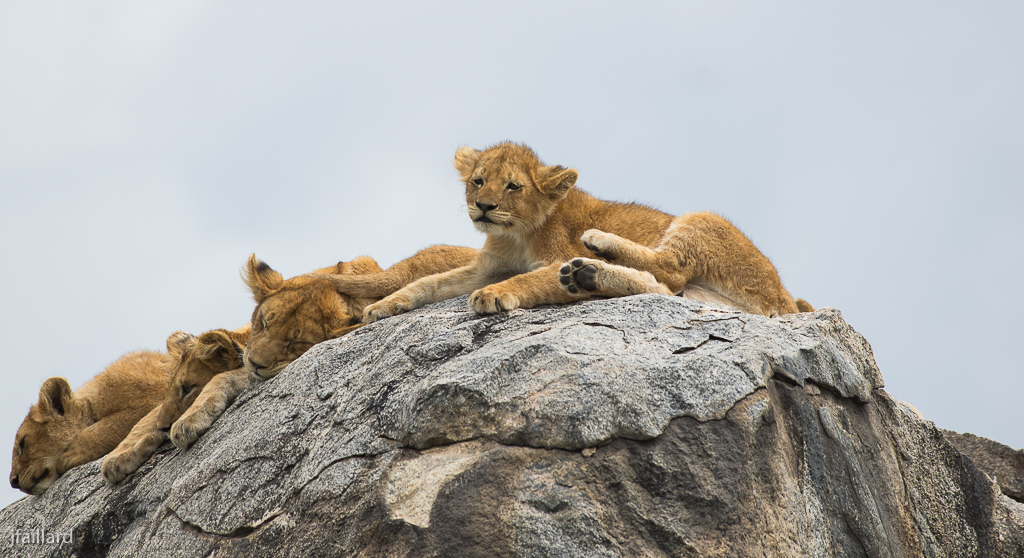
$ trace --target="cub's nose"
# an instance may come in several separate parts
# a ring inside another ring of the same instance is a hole
[[[475,204],[479,209],[485,212],[495,209],[497,206],[497,204],[485,203],[486,202],[476,201]]]
[[[12,488],[16,489],[20,489],[20,486],[18,481],[18,477],[17,475],[10,477],[10,483]]]

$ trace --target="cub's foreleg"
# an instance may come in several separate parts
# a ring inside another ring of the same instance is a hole
[[[170,439],[175,446],[182,449],[186,449],[211,427],[213,422],[222,415],[227,408],[250,384],[249,374],[243,367],[216,375],[204,388],[196,400],[170,428]]]
[[[545,304],[561,304],[583,300],[590,297],[591,293],[584,290],[573,292],[560,287],[558,280],[558,271],[562,264],[555,263],[529,272],[514,276],[506,280],[482,288],[472,293],[469,299],[470,309],[477,313],[488,314],[518,308],[530,308]]]
[[[363,315],[363,323],[369,323],[418,308],[425,305],[470,293],[490,282],[489,277],[474,264],[419,279],[380,301],[365,307]]]
[[[136,423],[142,418],[144,410],[134,409],[126,409],[106,416],[79,432],[67,448],[58,459],[56,468],[58,473],[62,475],[70,469],[102,457],[118,446],[130,432]]]
[[[560,286],[571,293],[586,291],[593,295],[616,297],[647,293],[675,294],[664,285],[658,282],[651,273],[632,268],[587,258],[576,258],[560,266],[558,274]]]
[[[167,434],[159,430],[157,424],[161,406],[157,406],[137,423],[125,439],[109,454],[105,457],[100,472],[108,484],[119,484],[126,476],[134,472],[155,453],[157,449],[167,438]]]

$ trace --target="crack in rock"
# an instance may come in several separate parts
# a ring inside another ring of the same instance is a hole
[[[267,524],[285,513],[284,510],[274,510],[266,514],[263,518],[251,525],[244,525],[237,527],[229,532],[219,532],[206,530],[184,519],[170,506],[164,506],[169,513],[178,520],[184,529],[203,536],[213,537],[219,539],[241,539],[249,537],[265,526]]]
[[[672,354],[680,355],[689,353],[701,348],[711,342],[715,341],[728,343],[733,341],[732,339],[728,339],[714,334],[709,334],[707,338],[693,346],[684,346],[672,351]]]

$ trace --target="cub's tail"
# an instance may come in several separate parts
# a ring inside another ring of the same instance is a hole
[[[813,312],[814,310],[812,305],[806,301],[802,299],[796,299],[795,302],[797,307],[800,312]]]

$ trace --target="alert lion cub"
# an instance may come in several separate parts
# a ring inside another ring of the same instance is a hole
[[[125,355],[73,392],[66,379],[59,377],[48,378],[42,385],[37,403],[33,405],[16,434],[10,479],[11,486],[30,494],[43,494],[57,478],[70,469],[94,460],[108,453],[123,439],[140,419],[158,405],[167,387],[170,368],[170,358],[167,354],[151,351],[136,351]],[[184,339],[173,337],[167,341],[169,348]]]
[[[558,166],[544,166],[532,150],[522,144],[502,143],[482,151],[464,146],[456,152],[454,164],[465,184],[467,208],[476,228],[488,235],[478,258],[470,265],[419,280],[365,309],[363,321],[367,323],[437,301],[470,293],[470,309],[482,313],[582,300],[594,296],[621,296],[643,293],[677,294],[698,300],[721,303],[746,312],[772,316],[812,309],[803,301],[796,302],[784,288],[775,268],[747,237],[725,219],[713,213],[691,213],[676,217],[643,205],[602,201],[575,187],[578,171]],[[589,252],[600,259],[579,257]]]

